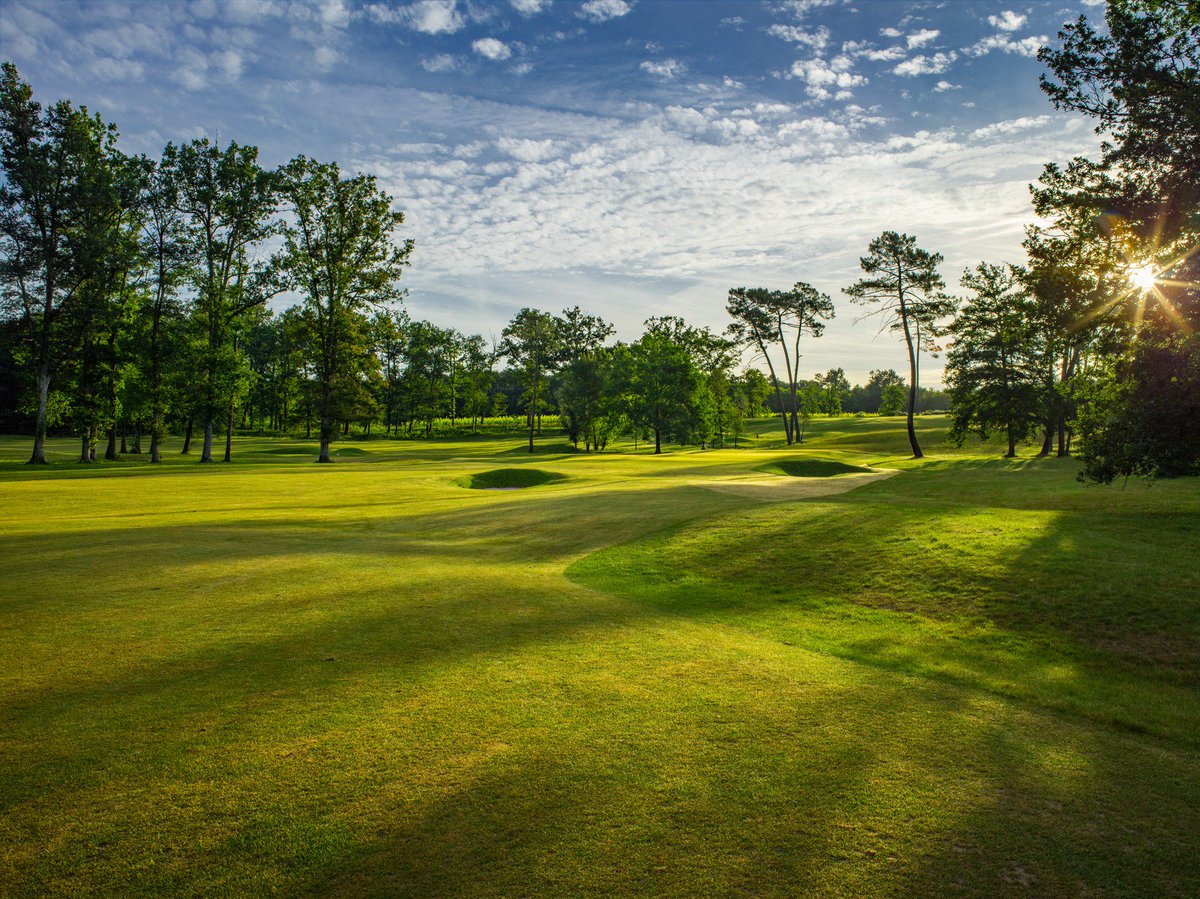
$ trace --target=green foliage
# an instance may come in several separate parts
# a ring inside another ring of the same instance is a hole
[[[330,462],[329,444],[337,435],[337,424],[374,405],[366,385],[376,361],[368,310],[400,301],[402,293],[397,283],[413,250],[413,240],[396,243],[396,232],[405,220],[403,214],[392,210],[392,198],[379,189],[373,176],[365,175],[343,178],[337,163],[320,163],[300,155],[278,172],[278,194],[288,204],[291,216],[282,226],[284,247],[275,263],[287,286],[300,292],[304,299],[298,321],[319,388],[317,400],[321,445],[318,461]]]
[[[1081,477],[1101,484],[1133,476],[1155,478],[1200,475],[1200,339],[1195,335],[1165,335],[1138,340],[1124,356],[1113,361],[1084,385],[1079,419],[1084,467]]]
[[[922,456],[913,421],[919,386],[919,363],[922,350],[936,350],[935,338],[941,333],[943,319],[953,311],[953,302],[943,294],[945,284],[937,270],[943,256],[918,248],[914,237],[887,230],[870,243],[867,256],[860,258],[860,266],[867,276],[842,291],[855,302],[872,308],[868,314],[880,316],[886,328],[903,334],[909,358],[910,376],[907,410],[909,443],[915,458]]]
[[[985,438],[995,430],[1005,434],[1008,456],[1015,456],[1015,446],[1047,422],[1048,412],[1042,378],[1047,367],[1048,348],[1037,323],[1037,303],[1023,287],[1021,269],[980,263],[975,270],[963,273],[962,285],[974,292],[950,327],[955,342],[948,356],[945,374],[949,389],[953,419],[952,438],[959,440],[972,431]]]

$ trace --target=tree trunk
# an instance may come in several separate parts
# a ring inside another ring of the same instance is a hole
[[[202,455],[199,461],[203,464],[212,462],[213,426],[211,418],[205,422],[203,442]]]
[[[1016,454],[1016,440],[1014,428],[1011,422],[1007,426],[1007,439],[1008,449],[1006,454],[1006,458],[1015,458]]]
[[[82,464],[87,464],[91,462],[91,442],[88,434],[81,437],[81,455],[78,461]]]
[[[537,369],[535,368],[534,374],[532,396],[529,420],[528,452],[534,453],[534,430],[536,413],[538,398],[538,390],[539,382]]]
[[[125,425],[122,425],[120,443],[120,454],[124,455],[128,453],[128,447],[127,430]]]
[[[320,447],[318,463],[331,463],[329,450],[331,439],[335,432],[336,425],[331,416],[332,398],[330,385],[326,382],[323,386],[322,393],[322,404],[325,410],[322,416],[320,427]]]
[[[234,419],[234,404],[231,398],[228,410],[226,434],[225,449],[223,461],[227,463],[231,462],[231,450],[232,434]]]
[[[1043,444],[1039,452],[1039,457],[1045,457],[1049,455],[1053,447],[1054,429],[1054,425],[1051,421],[1045,427]]]
[[[906,312],[902,305],[901,315],[910,365],[910,384],[907,408],[907,433],[914,458],[922,458],[923,454],[916,436],[914,419],[918,385],[917,353],[919,352],[919,345],[915,350]]]
[[[194,423],[194,416],[189,416],[186,427],[183,445],[181,451],[181,455],[186,455],[190,453],[190,446],[192,439]]]
[[[47,416],[48,390],[50,382],[49,366],[44,364],[39,367],[37,374],[37,406],[35,435],[33,451],[28,464],[47,464],[44,451],[47,427]]]
[[[157,428],[151,432],[150,453],[150,463],[160,463],[159,436]]]
[[[141,446],[142,432],[141,424],[140,420],[135,422],[134,427],[134,439],[132,447],[132,453],[139,456],[142,452]]]
[[[117,452],[117,439],[116,426],[114,425],[109,429],[105,455],[105,459],[109,461],[115,461],[119,459]]]
[[[659,429],[655,427],[654,431],[655,437],[655,454],[661,454],[661,433]]]

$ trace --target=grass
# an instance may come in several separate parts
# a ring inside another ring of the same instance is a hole
[[[232,465],[198,466],[169,442],[162,467],[136,459],[79,467],[75,442],[53,441],[51,467],[26,468],[27,440],[0,440],[0,895],[779,895],[1196,895],[1200,881],[1200,578],[1193,558],[1200,530],[1200,484],[1194,480],[1084,489],[1070,460],[998,460],[1001,447],[946,447],[944,418],[918,419],[929,458],[909,461],[897,420],[816,419],[803,447],[787,449],[773,423],[761,422],[739,450],[577,454],[549,434],[527,462],[516,438],[336,443],[340,465],[316,466],[314,443],[238,438]],[[702,485],[805,458],[901,472],[840,494],[769,503]],[[461,481],[497,472],[536,470],[562,478],[528,491],[461,490]]]

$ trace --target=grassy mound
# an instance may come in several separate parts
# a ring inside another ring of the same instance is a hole
[[[532,468],[504,468],[481,472],[466,476],[458,480],[459,485],[469,489],[516,489],[533,487],[565,479],[563,474]]]
[[[795,458],[774,461],[760,467],[756,470],[793,477],[831,477],[852,473],[866,473],[872,470],[868,468],[832,460],[812,458]]]

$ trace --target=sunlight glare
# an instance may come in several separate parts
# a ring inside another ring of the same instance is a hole
[[[1149,265],[1140,265],[1129,268],[1129,277],[1132,282],[1140,291],[1147,292],[1151,291],[1155,286],[1157,282],[1157,278],[1156,273],[1153,267]]]

